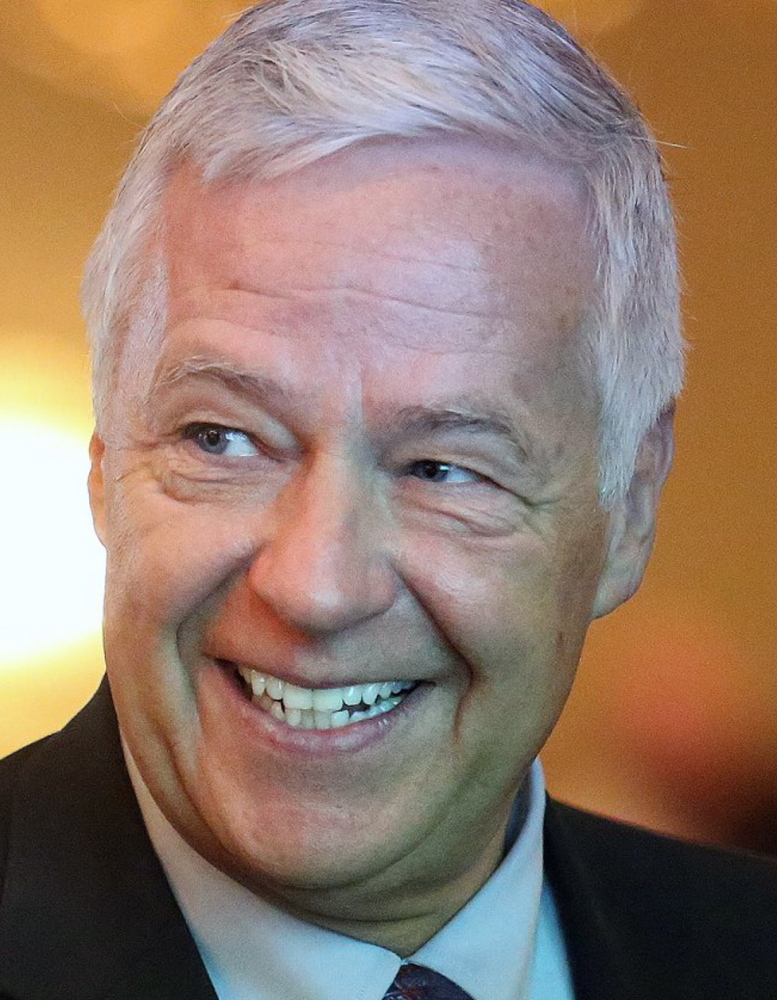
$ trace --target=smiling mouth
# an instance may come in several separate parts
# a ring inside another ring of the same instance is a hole
[[[279,721],[295,728],[314,730],[337,729],[384,715],[395,709],[418,684],[414,681],[390,681],[330,688],[305,688],[230,661],[219,660],[220,665],[233,671],[245,696],[260,709]]]

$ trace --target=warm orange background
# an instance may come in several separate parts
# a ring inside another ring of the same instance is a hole
[[[644,589],[629,606],[593,628],[576,690],[545,756],[551,788],[573,801],[686,834],[777,849],[777,674],[774,670],[777,528],[774,494],[777,345],[777,249],[777,0],[550,0],[544,6],[567,21],[636,96],[665,146],[680,222],[687,335],[692,345],[687,391],[679,412],[677,466],[666,495],[655,556]],[[7,416],[53,423],[87,442],[90,418],[82,326],[77,307],[78,274],[139,127],[180,70],[240,5],[212,0],[17,0],[4,4],[0,31],[0,248],[0,441]],[[0,753],[61,725],[88,697],[102,670],[97,636],[86,636],[47,653],[0,661]],[[0,571],[8,538],[31,530],[3,507],[8,496],[30,488],[26,470],[0,463]],[[53,544],[35,568],[41,582],[56,570],[66,591],[69,569]],[[33,582],[28,598],[41,629],[52,603]],[[7,564],[0,574],[0,621],[18,582]],[[48,482],[50,518],[58,517],[57,482]],[[68,524],[54,525],[66,537]]]

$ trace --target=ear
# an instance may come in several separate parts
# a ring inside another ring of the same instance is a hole
[[[673,406],[663,412],[644,437],[638,453],[634,474],[626,495],[618,500],[610,513],[608,535],[608,551],[594,604],[593,617],[602,617],[629,599],[639,587],[651,552],[655,535],[657,509],[662,488],[671,468],[674,451],[673,420],[675,411]]]
[[[96,533],[101,542],[105,545],[105,516],[103,460],[106,446],[96,430],[90,439],[89,452],[91,465],[88,480],[88,489],[93,521]]]

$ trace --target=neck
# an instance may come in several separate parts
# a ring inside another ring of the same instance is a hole
[[[400,864],[378,879],[342,887],[310,890],[284,887],[281,891],[250,885],[248,887],[298,918],[347,936],[383,947],[405,958],[415,953],[461,910],[489,879],[523,829],[530,801],[528,777],[521,787],[509,815],[501,820],[474,859],[464,854],[473,841],[464,834],[460,837],[461,856],[447,855],[444,870],[435,872],[430,864],[424,879],[405,880]]]
[[[527,774],[514,800],[486,827],[456,830],[455,835],[444,838],[444,849],[431,847],[428,856],[418,859],[403,858],[373,877],[336,886],[308,888],[270,883],[208,857],[209,853],[183,841],[184,846],[257,895],[301,920],[387,949],[404,958],[414,954],[460,911],[488,880],[523,829],[530,804],[530,779]],[[144,818],[155,847],[164,863],[164,840],[171,835],[184,840],[166,819],[146,787],[125,746],[126,758]]]
[[[503,835],[499,834],[479,858],[477,863],[453,881],[433,886],[427,883],[415,885],[410,893],[405,885],[395,892],[386,892],[383,886],[350,886],[343,890],[333,889],[312,892],[299,891],[269,894],[263,887],[262,894],[298,918],[347,936],[383,947],[405,958],[414,953],[437,933],[469,901],[488,879],[501,860]]]

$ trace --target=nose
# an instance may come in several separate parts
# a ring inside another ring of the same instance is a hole
[[[298,630],[311,634],[325,634],[349,628],[389,610],[396,598],[397,582],[388,546],[388,519],[373,491],[357,477],[350,477],[331,463],[325,468],[323,463],[289,485],[276,502],[268,529],[248,570],[248,582],[253,592],[283,620]]]

